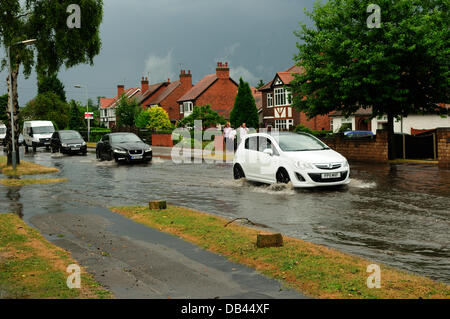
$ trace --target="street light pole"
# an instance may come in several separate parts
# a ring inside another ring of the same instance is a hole
[[[85,89],[86,101],[86,113],[88,113],[89,113],[89,108],[88,110],[89,104],[89,100],[87,90],[87,86],[77,85],[73,86],[76,88],[83,88]],[[87,119],[88,123],[88,143],[90,140],[90,119],[89,114]]]
[[[17,42],[7,47],[8,64],[9,82],[9,94],[10,114],[11,126],[10,130],[11,132],[12,154],[11,153],[12,159],[12,164],[13,170],[16,170],[17,164],[16,143],[15,139],[14,118],[13,102],[12,75],[11,49],[12,46],[21,44],[26,45],[32,44],[36,42],[36,38],[28,40]]]
[[[11,46],[8,46],[7,50],[8,60],[9,83],[9,91],[10,113],[10,118],[11,122],[10,127],[11,134],[12,152],[12,164],[13,170],[16,170],[17,157],[16,155],[15,138],[14,119],[13,104],[12,75],[11,58],[11,54],[10,52]]]

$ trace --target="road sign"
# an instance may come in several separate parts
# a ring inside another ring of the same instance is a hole
[[[85,119],[93,119],[93,114],[95,113],[91,112],[85,112]]]

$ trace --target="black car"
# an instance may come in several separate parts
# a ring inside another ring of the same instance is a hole
[[[117,162],[130,162],[139,161],[150,162],[152,159],[152,148],[144,142],[136,135],[132,133],[111,133],[106,135],[97,143],[96,152],[97,158],[101,160],[114,160]]]
[[[58,151],[64,154],[69,154],[82,153],[84,156],[87,152],[87,145],[82,137],[79,132],[72,130],[62,130],[54,132],[51,138],[50,145],[52,153],[58,152]]]

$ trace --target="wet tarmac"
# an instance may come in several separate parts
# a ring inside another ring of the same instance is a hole
[[[60,218],[62,214],[100,211],[109,206],[144,205],[150,200],[163,199],[175,204],[205,211],[229,218],[244,217],[287,235],[324,245],[423,275],[450,284],[450,171],[427,165],[375,165],[351,163],[351,183],[346,187],[339,189],[298,190],[284,185],[265,185],[233,180],[230,164],[175,164],[169,159],[155,157],[152,164],[118,165],[112,162],[100,162],[95,159],[95,153],[84,156],[63,156],[42,152],[26,155],[24,159],[41,164],[59,168],[61,172],[51,175],[70,179],[67,183],[18,188],[0,187],[0,212],[14,211],[23,216],[24,220],[41,229],[45,228],[38,216],[43,214]],[[52,230],[46,228],[47,235]]]

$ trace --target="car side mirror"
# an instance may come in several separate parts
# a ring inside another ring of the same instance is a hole
[[[262,152],[265,154],[270,155],[268,156],[273,156],[273,153],[272,149],[266,149]]]

